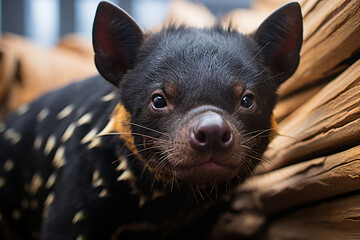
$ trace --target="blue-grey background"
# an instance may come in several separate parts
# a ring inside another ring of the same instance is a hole
[[[44,46],[51,46],[56,43],[61,36],[70,33],[76,33],[80,34],[86,38],[91,39],[91,32],[93,20],[96,8],[100,0],[0,0],[0,25],[1,33],[10,32],[23,35]],[[167,15],[170,0],[110,0],[130,13],[145,30],[162,22]],[[217,16],[222,16],[227,12],[234,8],[250,8],[250,0],[192,0],[192,2],[199,2],[203,3]]]

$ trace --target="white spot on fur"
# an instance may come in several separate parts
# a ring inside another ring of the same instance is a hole
[[[112,92],[106,95],[101,98],[102,101],[105,102],[109,101],[115,98],[116,95],[115,92]]]
[[[14,129],[10,128],[9,129],[5,131],[4,136],[9,142],[13,145],[17,144],[20,140],[21,139],[21,135],[13,130]]]
[[[54,173],[52,173],[49,177],[45,185],[46,188],[49,189],[54,185],[56,178],[56,174]]]
[[[29,200],[25,198],[23,200],[22,198],[21,205],[22,209],[26,210],[29,206]]]
[[[51,135],[48,139],[45,146],[44,150],[44,154],[47,155],[49,155],[52,150],[54,149],[56,142],[56,137],[53,135]]]
[[[37,200],[36,199],[32,199],[34,200],[31,200],[30,206],[32,210],[36,210],[39,206],[39,204]]]
[[[121,163],[117,166],[116,170],[119,171],[123,171],[127,169],[128,165],[127,166],[127,161],[126,160],[123,160],[119,162]]]
[[[65,131],[61,139],[62,142],[66,142],[73,134],[76,127],[75,123],[71,123]]]
[[[42,142],[42,137],[41,136],[37,136],[35,139],[34,144],[34,149],[36,150],[40,150],[40,149]]]
[[[41,110],[37,116],[37,119],[39,122],[43,120],[48,116],[49,112],[49,110],[45,108],[44,110],[43,108],[42,112]]]
[[[30,185],[29,192],[29,194],[34,195],[36,194],[39,189],[42,185],[43,184],[43,180],[40,175],[39,173],[35,173],[32,178]]]
[[[72,105],[69,105],[65,107],[62,111],[57,114],[57,119],[61,120],[61,119],[65,118],[70,115],[74,108]]]
[[[152,200],[156,199],[160,197],[163,197],[165,195],[164,192],[159,191],[155,191],[152,193],[151,200]]]
[[[18,115],[22,115],[26,113],[29,109],[29,106],[26,104],[21,105],[18,109],[17,112]]]
[[[0,132],[6,131],[5,130],[6,128],[4,123],[0,123]]]
[[[15,221],[20,219],[21,217],[21,212],[19,210],[15,209],[14,211],[13,209],[12,216],[13,220],[15,220]]]
[[[103,198],[108,197],[108,193],[107,189],[103,189],[99,194],[99,196],[98,194],[99,198]]]
[[[79,119],[78,120],[76,123],[79,127],[80,126],[84,124],[89,123],[92,119],[92,114],[90,113],[88,113],[84,115]]]
[[[60,146],[57,150],[54,157],[53,161],[53,165],[57,168],[59,168],[65,165],[65,150],[64,146]]]
[[[82,235],[78,235],[80,236],[77,236],[76,240],[85,240],[85,237]]]
[[[4,171],[9,172],[14,168],[14,164],[13,160],[10,159],[6,160],[6,161],[3,166]]]
[[[50,193],[47,197],[44,203],[43,214],[43,219],[47,218],[48,216],[49,209],[51,204],[53,203],[55,195],[54,197],[54,193]]]
[[[93,187],[96,188],[104,185],[104,183],[102,178],[97,179],[93,184]]]
[[[92,149],[97,147],[101,147],[102,145],[101,139],[100,138],[96,138],[88,145],[88,149]]]
[[[138,207],[139,205],[139,209],[140,208],[145,205],[145,204],[147,201],[147,197],[143,195],[140,195],[139,203]]]
[[[92,176],[92,182],[94,185],[94,182],[98,180],[100,176],[100,171],[97,169],[95,169]]]
[[[84,144],[91,141],[92,140],[96,137],[98,131],[99,130],[95,128],[91,130],[80,142],[82,144]]]
[[[55,196],[54,193],[50,193],[47,197],[44,203],[44,208],[48,208],[52,203],[54,199]]]
[[[0,187],[1,189],[4,185],[5,187],[6,182],[4,178],[0,177]]]
[[[124,171],[118,178],[117,181],[125,181],[134,179],[134,177],[132,173],[128,170]]]
[[[77,212],[74,216],[72,220],[72,223],[75,224],[80,221],[86,218],[85,217],[85,216],[83,211],[78,211],[80,212]]]

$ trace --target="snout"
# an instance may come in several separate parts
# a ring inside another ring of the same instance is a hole
[[[187,117],[187,121],[181,125],[174,142],[178,143],[175,147],[175,154],[171,154],[169,158],[174,176],[178,179],[194,184],[210,183],[221,182],[230,180],[236,176],[238,170],[237,161],[240,149],[238,142],[239,135],[234,125],[225,115],[218,111],[211,111],[206,111],[196,112]]]

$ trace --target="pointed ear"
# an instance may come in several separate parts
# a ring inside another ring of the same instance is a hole
[[[255,33],[253,38],[258,44],[264,54],[266,63],[274,75],[279,75],[278,80],[279,85],[292,75],[295,71],[298,65],[300,56],[299,54],[302,44],[302,37],[303,31],[301,10],[300,6],[296,1],[283,6],[270,15],[260,26]]]
[[[144,34],[136,22],[124,11],[118,7],[108,2],[100,2],[97,9],[93,27],[93,45],[95,53],[95,64],[100,74],[107,80],[116,86],[119,84],[121,77],[127,69],[132,68],[136,60],[137,51],[143,42],[144,40]]]

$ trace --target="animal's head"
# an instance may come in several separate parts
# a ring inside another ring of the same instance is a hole
[[[292,75],[298,66],[300,49],[302,44],[302,18],[299,3],[289,3],[275,12],[264,21],[255,33],[249,36],[219,27],[208,29],[200,29],[180,27],[171,27],[146,37],[134,20],[122,10],[110,3],[102,2],[98,7],[93,30],[93,39],[96,65],[101,75],[119,89],[120,100],[131,116],[131,129],[137,151],[141,155],[148,170],[154,172],[158,180],[166,181],[173,179],[180,183],[189,183],[193,185],[201,185],[226,183],[246,178],[260,159],[269,141],[272,111],[276,101],[276,91],[280,84]]]

